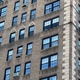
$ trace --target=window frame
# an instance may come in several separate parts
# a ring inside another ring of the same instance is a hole
[[[32,0],[31,3],[32,4],[36,3],[38,1],[36,0],[37,1]]]
[[[17,47],[17,54],[22,54],[23,53],[23,49],[23,45],[21,45],[21,46]],[[22,53],[20,53],[18,52],[19,50],[18,49],[21,48],[22,47],[22,52],[21,50]]]

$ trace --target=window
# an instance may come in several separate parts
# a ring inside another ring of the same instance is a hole
[[[55,75],[53,76],[52,76],[40,79],[41,80],[57,80],[57,76]]]
[[[25,30],[26,29],[22,29],[21,31],[20,29],[19,35],[19,39],[23,39],[24,38]]]
[[[10,72],[11,70],[12,69],[9,68],[5,69],[5,71],[4,80],[10,80]]]
[[[80,5],[78,5],[78,11],[80,15]]]
[[[31,62],[27,62],[26,64],[25,62],[25,71],[24,69],[25,73],[24,71],[25,75],[30,74],[31,69],[30,71],[31,66]]]
[[[11,33],[10,36],[10,40],[9,41],[10,43],[15,41],[15,37],[16,33],[14,32],[15,33]]]
[[[18,16],[14,16],[16,17],[13,17],[12,26],[16,26],[18,21]]]
[[[32,0],[32,4],[38,1],[36,0]]]
[[[17,54],[20,54],[21,55],[23,51],[23,46],[19,46],[17,49]]]
[[[15,73],[20,73],[21,65],[17,65],[16,67],[15,65]]]
[[[32,36],[34,33],[34,26],[30,26],[29,29],[28,36]]]
[[[28,4],[28,0],[23,0],[23,4],[27,5]]]
[[[78,70],[80,70],[80,58],[78,61]]]
[[[4,22],[0,22],[0,31],[4,30],[4,26],[5,22],[3,21]]]
[[[32,52],[32,43],[28,43],[30,44],[27,44],[27,54],[31,54]]]
[[[7,61],[11,61],[12,60],[13,50],[13,49],[9,50],[8,49]]]
[[[55,1],[55,2],[45,5],[45,14],[48,14],[52,12],[52,11],[56,11],[59,10],[60,6],[60,1]]]
[[[14,11],[18,11],[19,10],[20,2],[18,0],[16,3],[15,1]]]
[[[27,17],[27,13],[23,13],[21,18],[21,22],[25,22]]]
[[[80,38],[78,41],[78,46],[80,49]]]
[[[2,37],[0,37],[0,46],[2,42]]]
[[[5,16],[7,11],[7,7],[4,7],[0,9],[0,16]]]
[[[52,47],[58,46],[58,35],[53,36],[48,38],[43,39],[42,42],[42,49],[44,50],[49,48]]]
[[[80,20],[78,23],[78,27],[80,30]]]
[[[34,19],[36,16],[36,9],[32,10],[31,9],[30,19]]]
[[[46,31],[44,30],[49,30],[51,28],[59,26],[59,17],[55,17],[55,18],[45,21],[44,20],[44,25],[43,30]]]
[[[48,69],[49,67],[53,67],[57,66],[58,63],[57,58],[57,54],[54,55],[50,56],[49,56],[41,59],[41,70]]]

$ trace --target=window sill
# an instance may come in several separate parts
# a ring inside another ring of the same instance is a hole
[[[15,10],[17,11],[13,11],[13,13],[16,13],[20,10]]]

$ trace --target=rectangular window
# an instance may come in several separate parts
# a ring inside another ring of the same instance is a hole
[[[11,33],[10,36],[10,40],[9,41],[10,43],[15,41],[15,39],[16,33],[14,32],[15,33]]]
[[[4,30],[4,26],[5,22],[3,21],[4,22],[0,22],[0,31]]]
[[[30,44],[27,44],[27,54],[32,54],[32,43],[28,43]]]
[[[48,68],[57,66],[58,63],[57,54],[53,55],[52,55],[41,59],[41,70],[48,69]]]
[[[0,37],[0,47],[2,42],[2,37]]]
[[[30,74],[31,69],[30,71],[31,66],[31,62],[27,62],[26,64],[25,62],[25,68],[24,72],[25,70],[25,75]]]
[[[78,46],[80,49],[80,38],[78,41]]]
[[[44,25],[43,30],[46,31],[44,30],[49,30],[51,28],[59,26],[59,17],[55,17],[55,18],[47,20],[48,21],[44,21]]]
[[[18,16],[14,16],[16,17],[13,17],[12,24],[12,26],[16,26],[18,21]]]
[[[16,67],[15,65],[15,73],[20,73],[21,67],[21,65],[17,65]]]
[[[20,54],[21,55],[23,51],[23,46],[19,46],[17,49],[17,54]]]
[[[38,1],[36,0],[32,0],[32,4]]]
[[[58,35],[53,36],[48,38],[43,39],[42,42],[42,49],[44,50],[49,48],[52,47],[58,46]]]
[[[29,29],[28,36],[32,36],[34,33],[34,26],[30,26]]]
[[[78,61],[78,70],[80,70],[80,58]]]
[[[80,5],[78,5],[78,11],[80,15]]]
[[[78,23],[78,27],[80,30],[80,20]]]
[[[30,19],[35,19],[36,15],[36,9],[32,10],[31,9]]]
[[[41,80],[57,80],[57,76],[55,75],[53,76],[52,76],[40,79]]]
[[[10,80],[10,72],[11,70],[12,69],[9,68],[5,69],[5,71],[4,80]]]
[[[28,4],[28,0],[23,0],[23,4],[26,5]]]
[[[11,61],[12,59],[13,53],[13,49],[9,50],[8,49],[7,60],[7,61]]]
[[[21,31],[20,29],[19,35],[19,39],[23,39],[24,38],[25,30],[26,29],[22,29]]]
[[[7,7],[4,7],[0,9],[0,16],[5,16],[7,11]]]
[[[60,6],[60,1],[55,1],[55,2],[47,4],[46,6],[45,4],[45,14],[48,14],[54,11],[55,11],[59,10]]]
[[[14,10],[14,11],[18,11],[19,10],[20,2],[18,0],[16,3],[15,1]]]
[[[27,17],[27,13],[23,13],[21,18],[21,22],[25,22]]]

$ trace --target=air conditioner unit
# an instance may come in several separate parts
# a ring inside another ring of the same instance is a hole
[[[21,53],[19,53],[15,56],[18,57],[19,57],[23,54]]]
[[[28,4],[23,4],[22,8],[23,7],[27,7]]]
[[[19,77],[20,73],[14,73],[13,75],[14,79],[15,77]]]

